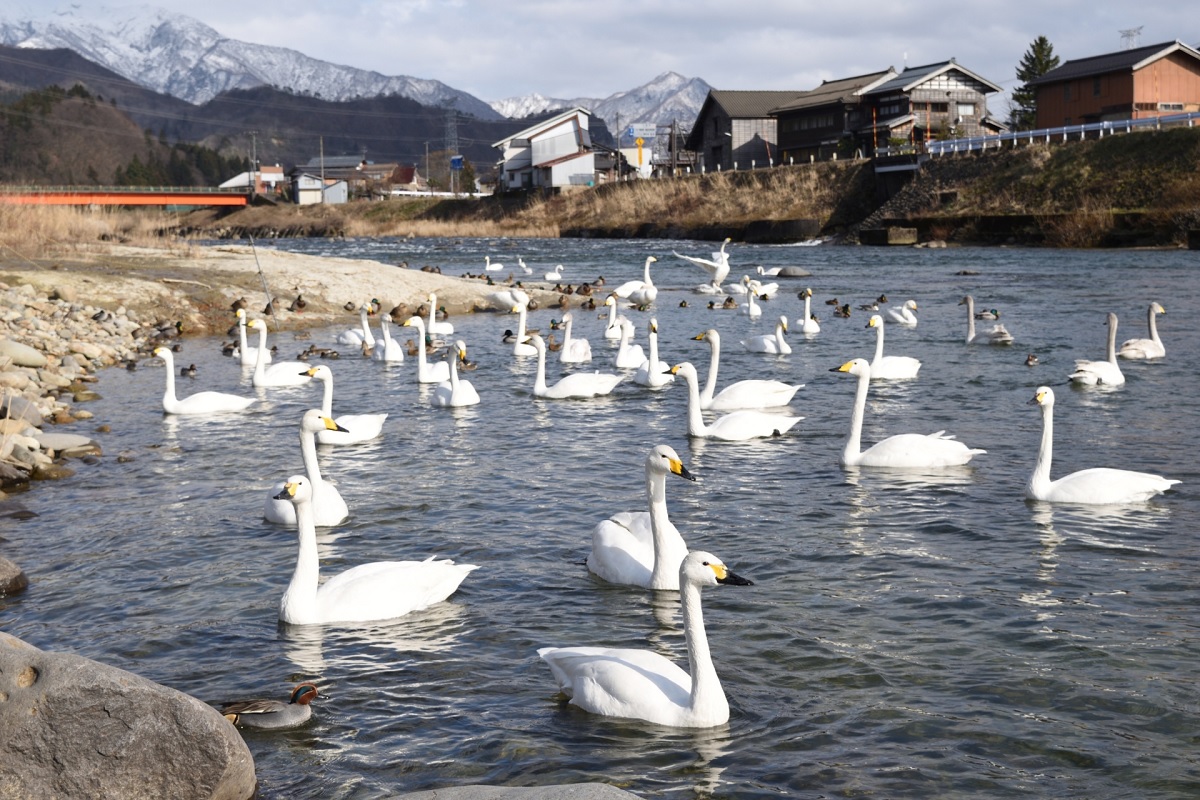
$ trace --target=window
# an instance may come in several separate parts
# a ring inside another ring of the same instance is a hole
[[[975,117],[975,105],[970,103],[958,103],[956,113],[958,117],[966,118],[967,117]]]
[[[1181,112],[1184,110],[1184,106],[1183,102],[1175,103],[1166,102],[1166,103],[1161,102],[1157,104],[1157,110],[1162,111],[1177,111]]]

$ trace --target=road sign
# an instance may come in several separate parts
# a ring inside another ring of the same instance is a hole
[[[639,138],[644,140],[649,139],[654,139],[657,132],[657,125],[653,123],[634,123],[628,127],[629,135],[635,138]]]
[[[456,155],[450,157],[450,166],[451,170],[462,170],[464,167],[464,157],[461,155]]]

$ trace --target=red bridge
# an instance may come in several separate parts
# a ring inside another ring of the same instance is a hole
[[[250,196],[245,189],[230,189],[195,187],[96,187],[74,186],[0,186],[0,203],[31,205],[115,205],[138,206],[244,206],[248,204]]]

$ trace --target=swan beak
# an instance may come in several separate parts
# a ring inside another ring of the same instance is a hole
[[[850,369],[853,362],[849,361],[836,368],[832,368],[828,371],[835,372],[839,372],[848,373]]]
[[[711,564],[709,565],[715,574],[718,584],[746,586],[753,585],[753,582],[734,573],[722,564]]]
[[[677,375],[681,365],[676,365],[671,367],[667,372],[673,375]]]
[[[403,327],[415,327],[416,320],[419,319],[416,317],[410,317],[403,323]]]
[[[296,483],[286,482],[281,492],[274,496],[274,499],[281,500],[290,500],[294,497],[297,486]]]
[[[692,340],[699,341],[701,341],[705,339],[706,333],[702,333],[692,337]]]
[[[868,322],[866,326],[864,327],[868,328],[872,328],[875,327],[875,321],[873,316]]]
[[[300,376],[314,377],[317,371],[317,367],[312,367],[298,374],[302,375]]]
[[[671,472],[683,478],[693,482],[697,480],[696,476],[689,471],[683,464],[682,462],[676,459],[668,459],[669,466]]]
[[[323,421],[327,430],[333,431],[346,432],[350,432],[340,425],[330,417],[322,417]]]
[[[1044,392],[1040,392],[1035,393],[1034,397],[1027,401],[1026,405],[1040,405],[1045,395]]]

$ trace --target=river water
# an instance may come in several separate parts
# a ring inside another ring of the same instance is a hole
[[[538,275],[563,262],[565,281],[639,278],[645,255],[654,254],[661,358],[708,369],[708,347],[690,338],[714,326],[725,338],[719,385],[752,376],[805,383],[790,407],[806,418],[785,438],[738,444],[687,439],[683,385],[651,391],[626,380],[610,398],[578,402],[532,400],[533,359],[515,359],[499,338],[516,318],[492,313],[452,318],[478,369],[470,373],[483,404],[455,411],[432,408],[410,361],[391,367],[349,356],[333,362],[336,413],[389,412],[381,440],[320,452],[321,467],[350,505],[352,519],[320,535],[324,575],[367,561],[445,556],[479,565],[449,602],[408,618],[368,626],[286,627],[276,609],[297,555],[294,534],[261,519],[270,484],[301,470],[296,428],[303,409],[320,404],[318,387],[259,390],[264,402],[246,416],[205,420],[162,416],[162,368],[105,372],[92,411],[113,430],[99,436],[106,455],[73,476],[8,501],[37,515],[3,522],[4,552],[30,574],[29,592],[0,602],[2,628],[46,650],[73,651],[211,701],[256,695],[285,698],[292,684],[313,679],[325,692],[308,727],[278,734],[247,733],[264,798],[370,798],[469,782],[520,786],[603,780],[647,797],[1188,798],[1200,796],[1200,547],[1197,543],[1198,335],[1190,322],[1200,302],[1195,252],[731,246],[734,280],[755,265],[802,265],[813,277],[786,280],[760,321],[704,308],[708,299],[689,290],[705,276],[670,253],[708,254],[705,241],[451,240],[281,241],[267,246],[480,273],[485,253],[513,267],[519,254]],[[644,508],[643,459],[659,443],[671,444],[700,481],[667,483],[670,516],[692,547],[713,551],[754,586],[706,589],[703,608],[715,661],[733,712],[727,726],[694,732],[592,716],[562,703],[538,646],[587,644],[644,647],[685,659],[677,596],[603,584],[585,570],[592,525],[615,511]],[[841,469],[836,462],[848,428],[855,381],[828,370],[874,349],[865,311],[834,319],[824,299],[863,304],[880,295],[919,302],[919,327],[886,326],[888,353],[921,358],[920,379],[872,387],[863,439],[943,429],[986,451],[967,467],[924,476]],[[1040,383],[1057,386],[1055,476],[1090,466],[1122,466],[1184,481],[1156,502],[1127,508],[1051,507],[1022,499],[1041,433],[1039,412],[1026,404]],[[1144,335],[1149,302],[1163,302],[1164,361],[1121,363],[1129,382],[1112,392],[1062,386],[1075,358],[1104,358],[1106,312],[1120,315],[1120,339]],[[199,367],[179,393],[210,389],[250,393],[249,377],[210,340],[187,340],[177,359]],[[1017,343],[1006,348],[964,346],[966,292],[983,308],[998,308]],[[750,355],[738,346],[743,334],[768,332],[781,312],[793,323],[789,357]],[[614,352],[594,311],[576,315],[603,370]],[[811,285],[823,331],[810,339],[797,333],[800,287]],[[529,323],[546,334],[559,310],[533,311]],[[274,336],[286,358],[309,344]],[[631,310],[643,346],[648,313]],[[332,344],[333,329],[314,332],[312,342]]]

